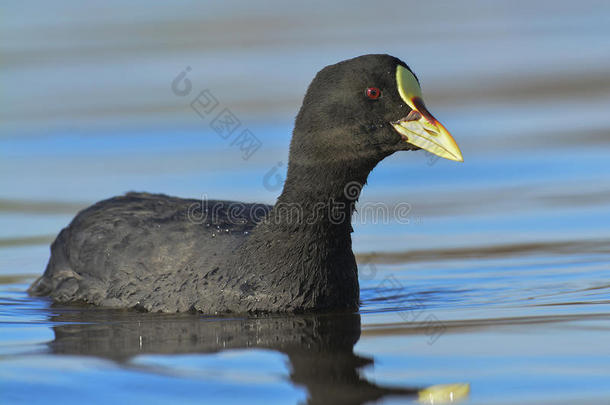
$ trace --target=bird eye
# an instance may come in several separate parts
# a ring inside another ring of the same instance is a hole
[[[378,88],[374,87],[370,87],[366,89],[365,93],[368,98],[373,100],[378,99],[381,95],[381,90]]]

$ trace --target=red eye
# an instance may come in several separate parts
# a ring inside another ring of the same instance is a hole
[[[371,99],[378,99],[381,95],[381,90],[378,88],[374,87],[371,87],[367,88],[365,93],[368,98]]]

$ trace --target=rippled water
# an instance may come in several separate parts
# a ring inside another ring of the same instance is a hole
[[[174,5],[170,12],[158,5],[112,5],[82,9],[69,2],[28,10],[3,5],[9,17],[0,28],[1,72],[0,127],[0,403],[312,403],[415,402],[421,389],[437,384],[468,383],[471,391],[464,403],[607,403],[610,396],[610,145],[610,8],[606,2],[478,2],[441,5],[345,3],[329,6],[275,4],[265,9],[245,3]],[[322,65],[365,52],[389,52],[406,60],[420,76],[429,109],[451,130],[464,152],[465,164],[432,159],[422,152],[406,152],[387,159],[372,173],[355,218],[354,249],[359,259],[362,305],[360,314],[215,318],[193,315],[165,315],[53,305],[45,299],[28,297],[24,290],[45,267],[50,241],[78,210],[97,200],[135,189],[184,196],[274,202],[283,176],[292,121],[309,80]],[[264,143],[258,153],[243,161],[239,149],[222,139],[188,106],[192,98],[173,95],[170,82],[188,65],[195,92],[208,88]],[[366,205],[383,202],[387,208],[383,216],[367,216]],[[396,217],[396,206],[409,206],[407,216]]]

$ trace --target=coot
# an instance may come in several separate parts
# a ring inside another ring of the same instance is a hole
[[[32,295],[49,296],[56,302],[86,303],[109,307],[166,312],[198,311],[206,314],[326,311],[356,311],[360,302],[356,262],[351,247],[351,217],[357,200],[369,173],[381,160],[397,151],[423,149],[444,158],[462,162],[461,152],[450,134],[428,111],[423,102],[418,79],[403,61],[388,55],[364,55],[323,68],[309,86],[296,120],[290,147],[287,175],[283,190],[274,206],[223,201],[198,201],[144,193],[132,193],[102,201],[80,212],[69,225],[61,231],[51,246],[51,256],[45,272],[28,290]]]

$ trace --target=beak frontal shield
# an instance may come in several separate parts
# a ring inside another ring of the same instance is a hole
[[[456,161],[463,162],[463,158],[460,150],[452,136],[442,124],[435,119],[425,106],[419,84],[417,80],[411,71],[402,65],[398,65],[396,72],[396,80],[399,94],[402,99],[412,110],[406,117],[392,123],[395,130],[408,142],[440,157]]]

